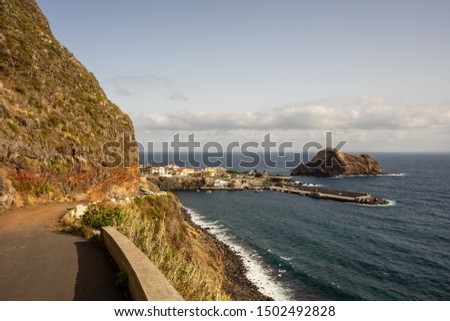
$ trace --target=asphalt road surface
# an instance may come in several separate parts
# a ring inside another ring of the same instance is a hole
[[[25,209],[16,209],[0,214],[0,300],[26,300],[53,301],[62,300],[66,301],[75,300],[124,300],[124,296],[121,290],[114,284],[116,273],[113,263],[104,248],[97,242],[87,241],[80,237],[58,232],[49,227],[57,223],[58,219],[71,204],[51,204]]]

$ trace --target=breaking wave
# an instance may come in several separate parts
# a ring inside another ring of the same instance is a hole
[[[191,209],[185,207],[193,222],[201,227],[206,229],[220,241],[226,244],[243,259],[244,265],[247,269],[246,277],[253,283],[255,284],[262,293],[278,301],[285,301],[290,299],[286,289],[283,289],[270,275],[270,269],[264,267],[261,263],[261,256],[254,250],[245,248],[233,240],[236,238],[230,234],[218,221],[208,222],[203,216]]]

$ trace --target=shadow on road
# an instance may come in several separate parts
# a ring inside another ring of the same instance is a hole
[[[118,286],[114,284],[116,278],[116,274],[113,263],[107,253],[105,248],[98,243],[93,241],[88,242],[83,240],[75,242],[78,259],[78,271],[76,279],[74,300],[89,301],[95,301],[124,300],[124,295]]]

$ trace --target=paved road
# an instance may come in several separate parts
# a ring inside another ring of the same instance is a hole
[[[56,223],[58,218],[71,205],[63,204],[54,204],[28,209],[17,209],[0,215],[0,300],[124,300],[123,294],[114,284],[116,273],[105,249],[99,243],[86,241],[83,238],[54,231],[48,226]]]

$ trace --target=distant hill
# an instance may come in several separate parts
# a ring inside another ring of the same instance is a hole
[[[102,145],[109,141],[119,141],[124,133],[129,133],[134,139],[134,129],[130,118],[108,99],[94,76],[64,47],[56,40],[51,31],[47,20],[34,0],[0,0],[0,187],[0,210],[15,204],[24,205],[48,201],[97,199],[111,197],[121,197],[138,192],[138,158],[137,151],[133,151],[130,156],[130,167],[104,168],[101,164],[105,157],[102,153]]]
[[[358,155],[349,154],[337,151],[338,150],[329,148],[319,151],[312,161],[306,164],[301,164],[290,173],[295,176],[307,176],[328,177],[358,175],[373,175],[382,174],[382,170],[378,162],[366,154]]]

